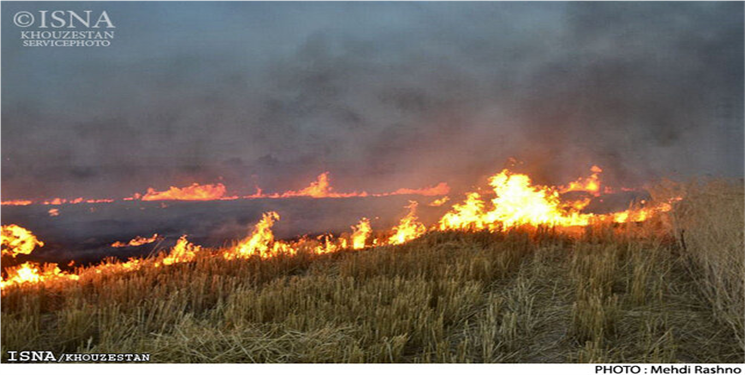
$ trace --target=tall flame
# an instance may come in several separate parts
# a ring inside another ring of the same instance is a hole
[[[187,239],[187,235],[182,235],[170,252],[163,260],[156,264],[157,268],[160,264],[169,265],[176,263],[190,262],[195,258],[197,253],[201,250],[200,246],[190,243]]]
[[[353,249],[362,249],[366,246],[366,242],[372,231],[369,219],[365,218],[362,218],[357,226],[352,226],[353,232],[351,236],[352,246]]]
[[[422,223],[418,222],[418,219],[415,213],[417,206],[417,202],[411,200],[410,203],[407,207],[410,211],[406,215],[393,230],[393,235],[387,240],[391,244],[402,244],[419,237],[426,233],[426,228]]]
[[[480,230],[485,228],[483,219],[485,204],[482,199],[480,194],[476,192],[467,193],[466,200],[462,203],[453,205],[451,211],[445,214],[439,221],[439,230],[448,230],[452,229],[459,230],[469,229]]]
[[[464,203],[454,205],[453,209],[440,220],[439,228],[443,230],[450,229],[503,229],[528,224],[534,226],[542,225],[561,226],[582,226],[588,224],[592,214],[581,214],[573,205],[568,207],[560,201],[558,190],[549,187],[533,186],[530,179],[527,175],[511,172],[506,169],[489,179],[489,184],[493,189],[495,196],[491,201],[493,209],[486,211],[486,205],[479,193],[469,193]]]
[[[262,258],[268,258],[283,253],[291,254],[295,253],[295,249],[280,241],[275,241],[273,232],[270,230],[274,223],[281,218],[277,213],[272,211],[264,214],[262,219],[255,227],[251,235],[238,243],[236,246],[228,250],[224,255],[226,259],[243,258],[248,258],[257,255]]]

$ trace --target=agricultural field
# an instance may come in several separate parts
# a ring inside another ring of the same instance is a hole
[[[256,244],[236,243],[221,249],[201,248],[184,240],[171,251],[132,262],[113,261],[40,282],[5,284],[2,295],[2,355],[5,362],[8,350],[46,350],[69,353],[149,353],[155,362],[334,362],[397,362],[401,363],[446,362],[496,363],[501,362],[742,362],[745,358],[743,231],[743,181],[712,180],[683,184],[661,184],[650,192],[654,201],[663,202],[678,196],[669,209],[656,211],[643,221],[596,220],[585,226],[520,225],[478,228],[474,221],[459,228],[439,228],[396,243],[389,231],[367,234],[362,246],[346,245],[332,250],[320,240],[292,243],[292,251],[283,251],[287,243],[266,237],[268,228],[256,228],[272,257],[258,250],[243,256],[235,249]]]

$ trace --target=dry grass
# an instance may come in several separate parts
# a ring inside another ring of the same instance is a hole
[[[266,260],[226,260],[201,253],[194,262],[111,275],[89,275],[64,286],[10,288],[2,296],[2,354],[5,361],[8,350],[49,350],[59,352],[147,352],[157,362],[652,362],[742,362],[744,358],[743,331],[743,186],[713,182],[682,187],[687,197],[668,215],[637,225],[595,225],[578,237],[549,230],[516,230],[503,233],[433,233],[405,245],[318,256],[305,254]],[[654,193],[659,196],[672,193],[663,186]]]

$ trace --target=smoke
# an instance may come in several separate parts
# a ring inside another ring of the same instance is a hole
[[[2,179],[3,199],[63,196],[115,197],[167,186],[221,181],[230,189],[249,194],[257,184],[269,192],[301,188],[322,171],[329,171],[338,191],[390,191],[402,187],[419,187],[445,181],[462,190],[502,168],[510,156],[522,161],[521,167],[546,183],[562,183],[586,173],[594,163],[604,168],[607,182],[633,186],[659,177],[743,176],[743,3],[625,3],[322,3],[150,4],[76,3],[71,9],[106,9],[117,26],[116,40],[106,50],[22,48],[12,22],[3,22]],[[3,17],[46,4],[2,3]]]

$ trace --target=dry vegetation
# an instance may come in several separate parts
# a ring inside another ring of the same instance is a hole
[[[662,185],[652,193],[659,199],[684,192],[685,198],[671,212],[639,225],[595,225],[577,236],[544,229],[525,229],[499,233],[432,233],[405,245],[317,256],[313,255],[230,261],[200,253],[195,262],[110,275],[90,275],[62,286],[10,288],[2,296],[2,354],[5,361],[8,350],[51,350],[55,352],[150,353],[153,360],[163,362],[743,362],[745,352],[743,278],[743,188],[741,183],[707,182],[684,186]]]

